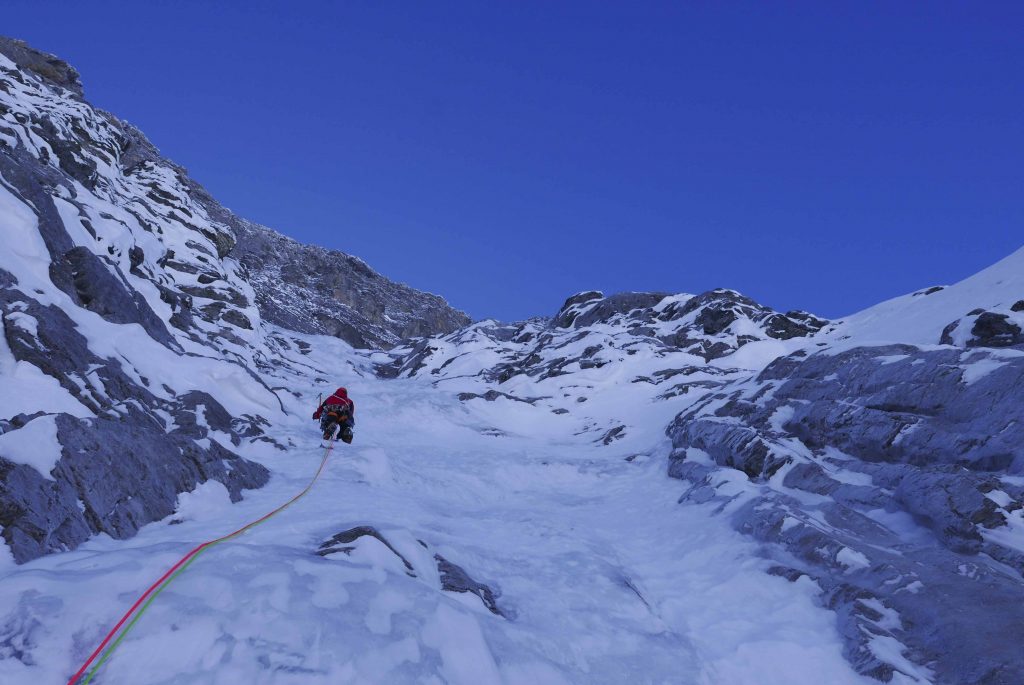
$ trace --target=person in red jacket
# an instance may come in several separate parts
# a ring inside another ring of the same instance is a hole
[[[313,419],[320,419],[324,440],[330,440],[337,437],[347,444],[351,443],[353,438],[354,418],[354,402],[349,398],[346,387],[340,387],[329,397],[321,403],[313,415]]]

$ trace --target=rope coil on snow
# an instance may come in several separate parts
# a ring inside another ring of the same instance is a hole
[[[327,447],[317,470],[309,484],[293,498],[260,518],[227,535],[203,543],[194,548],[181,558],[142,594],[109,632],[99,645],[70,679],[66,685],[88,685],[117,648],[128,633],[157,597],[204,552],[214,546],[237,537],[281,512],[300,499],[310,491],[321,475],[333,448],[333,441]],[[84,680],[80,680],[101,652],[103,654]]]

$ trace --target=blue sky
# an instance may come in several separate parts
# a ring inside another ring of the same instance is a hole
[[[565,297],[582,289],[698,292],[720,286],[735,288],[777,309],[803,308],[833,318],[926,285],[958,281],[1024,245],[1024,3],[886,3],[356,2],[71,2],[7,0],[2,31],[69,60],[82,72],[88,99],[139,126],[167,156],[182,164],[227,207],[287,234],[358,255],[388,277],[437,293],[475,317],[514,319],[553,313]]]

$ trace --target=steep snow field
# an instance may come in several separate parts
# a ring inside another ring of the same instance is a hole
[[[160,596],[98,675],[94,683],[711,683],[867,683],[844,661],[832,614],[814,605],[814,585],[768,576],[754,546],[704,507],[677,505],[681,483],[664,478],[664,426],[677,408],[669,401],[646,415],[651,427],[607,446],[553,427],[550,411],[510,400],[458,402],[453,395],[417,380],[376,381],[363,357],[335,339],[309,337],[313,353],[295,360],[319,369],[350,368],[343,379],[358,403],[356,442],[336,447],[323,477],[305,499],[245,536],[208,551]],[[47,655],[28,665],[16,659],[0,660],[0,682],[63,683],[142,590],[197,543],[228,532],[274,508],[304,487],[322,457],[315,425],[309,418],[318,392],[332,390],[334,382],[293,376],[276,379],[303,394],[291,401],[272,435],[294,445],[286,454],[271,448],[240,450],[272,470],[271,484],[231,506],[224,488],[212,480],[179,499],[179,511],[167,520],[148,525],[127,542],[97,536],[74,551],[0,569],[0,606],[16,606],[21,622],[14,641],[0,634],[0,647]],[[489,612],[478,595],[441,590],[436,553],[495,591],[498,614]],[[314,552],[333,535],[360,526],[372,526],[410,565],[374,537],[359,537],[348,551],[319,556]],[[612,377],[594,395],[617,395]]]
[[[886,301],[845,318],[837,328],[836,335],[849,336],[858,344],[885,343],[895,342],[919,345],[936,345],[945,327],[958,317],[964,316],[977,308],[1009,312],[1012,306],[1024,296],[1024,246],[997,263],[951,286],[925,289]],[[1024,323],[1022,314],[1019,323]]]

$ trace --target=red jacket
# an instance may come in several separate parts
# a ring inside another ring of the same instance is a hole
[[[348,397],[346,388],[342,387],[336,390],[333,394],[321,403],[313,415],[313,419],[319,419],[326,405],[339,405],[347,407],[349,414],[354,417],[354,402]]]

